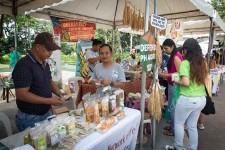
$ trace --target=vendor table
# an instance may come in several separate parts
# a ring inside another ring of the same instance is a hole
[[[96,150],[105,149],[112,150],[116,149],[120,150],[128,149],[132,150],[135,149],[137,136],[138,134],[139,127],[141,116],[140,111],[138,110],[133,109],[129,108],[125,108],[125,113],[126,111],[127,116],[112,127],[105,133],[103,133],[95,132],[88,136],[84,139],[81,140],[75,145],[74,150],[84,149],[83,150],[89,149]]]
[[[136,80],[139,80],[141,77],[141,71],[124,71],[126,78],[126,79],[130,79],[126,81],[132,82]]]
[[[128,149],[132,150],[135,149],[138,132],[140,123],[141,115],[139,110],[137,110],[129,108],[124,108],[124,110],[127,116],[121,120],[115,125],[110,128],[106,133],[103,133],[95,132],[82,139],[76,144],[75,145],[73,149],[76,150],[98,150],[105,149],[112,150],[116,149],[121,150]],[[26,133],[26,131],[19,133],[15,135],[10,136],[4,139],[0,140],[0,142],[11,149],[17,147],[22,146],[23,144],[23,138]]]

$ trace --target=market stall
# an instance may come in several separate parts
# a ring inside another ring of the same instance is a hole
[[[89,92],[91,92],[91,94],[94,94],[96,91],[96,87],[93,85],[88,84],[80,82],[79,83],[79,89],[76,101],[76,106],[78,106],[78,105],[82,100],[82,96]],[[140,94],[141,90],[141,79],[137,80],[136,80],[132,82],[126,82],[124,89],[123,89],[125,94],[128,95],[130,93],[135,93],[139,92]],[[151,79],[152,78],[148,77],[146,79],[146,88],[144,89],[149,89],[149,88],[151,84]]]
[[[140,116],[140,111],[128,108],[125,108],[124,110],[127,116],[121,120],[116,124],[110,128],[107,132],[104,133],[94,132],[79,140],[79,142],[75,143],[75,145],[73,149],[91,149],[95,150],[104,149],[115,149],[115,147],[122,149],[127,148],[131,149],[135,149],[138,132],[140,122],[141,114]],[[4,139],[0,140],[0,142],[6,146],[11,149],[24,145],[24,138],[26,134],[27,136],[28,130],[24,131],[8,137]]]
[[[62,0],[55,3],[51,5],[44,7],[35,9],[27,12],[31,14],[35,12],[34,16],[40,16],[44,17],[45,16],[49,17],[49,15],[56,16],[64,18],[68,18],[79,19],[92,22],[96,22],[98,27],[102,27],[111,28],[115,29],[117,27],[122,26],[122,18],[125,1],[109,1],[103,0],[105,1],[92,0],[94,1],[82,0],[72,1]],[[159,1],[159,10],[157,14],[169,19],[170,20],[180,19],[180,18],[184,19],[183,21],[204,19],[208,19],[208,16],[212,17],[216,16],[214,21],[221,29],[225,30],[224,24],[218,14],[215,14],[213,8],[207,3],[203,0],[199,1],[191,0],[188,1],[184,0],[174,1],[170,3],[163,1]],[[132,0],[131,4],[138,7],[143,14],[145,7],[145,5],[148,10],[146,15],[149,19],[149,14],[153,14],[153,4],[149,2],[146,4],[143,0],[143,2]],[[142,75],[143,81],[142,94],[145,88],[145,72],[143,72]],[[31,5],[29,6],[33,6],[38,1],[33,1],[27,4]],[[22,10],[27,6],[22,6],[18,10]],[[144,29],[146,33],[148,27]],[[149,7],[152,9],[149,12]],[[176,8],[174,9],[168,9],[170,8]],[[144,99],[144,97],[141,98]]]

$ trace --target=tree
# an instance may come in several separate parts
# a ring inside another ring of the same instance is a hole
[[[223,0],[212,0],[211,3],[211,4],[218,13],[223,20],[224,22],[225,20],[225,1]]]
[[[17,49],[20,53],[25,54],[29,48],[29,43],[28,38],[29,40],[28,29],[28,21],[29,23],[31,34],[31,42],[35,41],[34,40],[35,35],[41,32],[45,32],[44,31],[48,32],[52,31],[52,29],[50,21],[43,20],[39,20],[32,17],[29,17],[27,21],[27,17],[23,15],[21,15],[16,17],[17,25],[16,23],[17,33]],[[0,38],[0,46],[1,48],[6,54],[9,53],[8,46],[10,45],[14,45],[14,28],[15,26],[14,21],[12,16],[3,15],[5,16],[1,17],[1,21],[0,23],[3,22],[3,25],[0,29],[4,29],[3,30],[2,38]]]
[[[114,38],[115,36],[115,43],[114,48],[115,54],[118,53],[127,51],[130,52],[130,34],[128,33],[120,32],[117,30],[115,30],[114,33],[115,33]],[[103,43],[107,43],[113,46],[113,30],[111,29],[97,29],[95,34],[95,38],[96,38],[103,42]],[[133,35],[133,46],[138,45],[140,44],[139,39],[140,41],[140,35]]]
[[[65,54],[65,55],[69,55],[73,53],[74,51],[75,53],[75,43],[61,43],[61,52]]]

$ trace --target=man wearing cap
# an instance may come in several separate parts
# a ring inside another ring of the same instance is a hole
[[[51,56],[54,50],[60,49],[60,47],[55,44],[53,38],[51,34],[46,32],[42,32],[36,36],[34,44],[30,53],[19,61],[14,69],[12,76],[15,86],[16,98],[16,102],[18,109],[15,120],[17,128],[21,131],[25,130],[28,127],[33,127],[35,123],[45,120],[48,117],[52,115],[51,105],[58,106],[63,104],[59,97],[62,92],[61,91],[52,80],[51,74],[49,66],[45,60]],[[54,92],[55,96],[52,95]]]
[[[102,42],[96,39],[93,39],[93,44],[91,45],[93,45],[92,49],[87,51],[86,54],[86,55],[88,62],[88,77],[90,78],[93,74],[94,69],[96,64],[99,63],[100,59],[99,52],[99,50],[101,43]]]

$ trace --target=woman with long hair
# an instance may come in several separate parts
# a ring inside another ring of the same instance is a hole
[[[112,57],[113,57],[113,53],[112,48],[110,45],[106,44],[103,44],[100,46],[99,53],[101,60],[102,63],[100,63],[95,66],[94,73],[92,77],[92,82],[96,82],[94,83],[99,86],[98,89],[98,93],[99,91],[100,93],[104,86],[111,86],[113,90],[117,89],[118,88],[122,88],[126,85],[125,84],[126,81],[124,72],[120,64],[113,62]]]
[[[180,96],[176,104],[175,111],[175,141],[174,146],[176,150],[183,150],[184,127],[185,121],[187,126],[189,138],[188,143],[188,149],[193,150],[197,150],[198,144],[198,139],[197,122],[200,114],[206,103],[206,99],[205,97],[206,93],[204,84],[208,74],[208,69],[206,60],[203,58],[202,51],[200,46],[196,40],[192,38],[189,39],[184,42],[183,47],[185,52],[184,61],[181,63],[179,72],[180,80],[174,82],[180,85]]]
[[[168,61],[167,66],[168,73],[165,73],[159,72],[159,76],[167,80],[168,84],[168,105],[170,113],[170,126],[164,128],[164,129],[163,133],[168,136],[174,136],[174,110],[175,106],[171,106],[173,98],[175,86],[172,80],[172,74],[177,73],[179,70],[181,61],[183,60],[182,55],[177,51],[176,46],[173,40],[171,39],[166,39],[163,43],[163,47],[166,54],[169,55],[170,55],[170,57]]]

